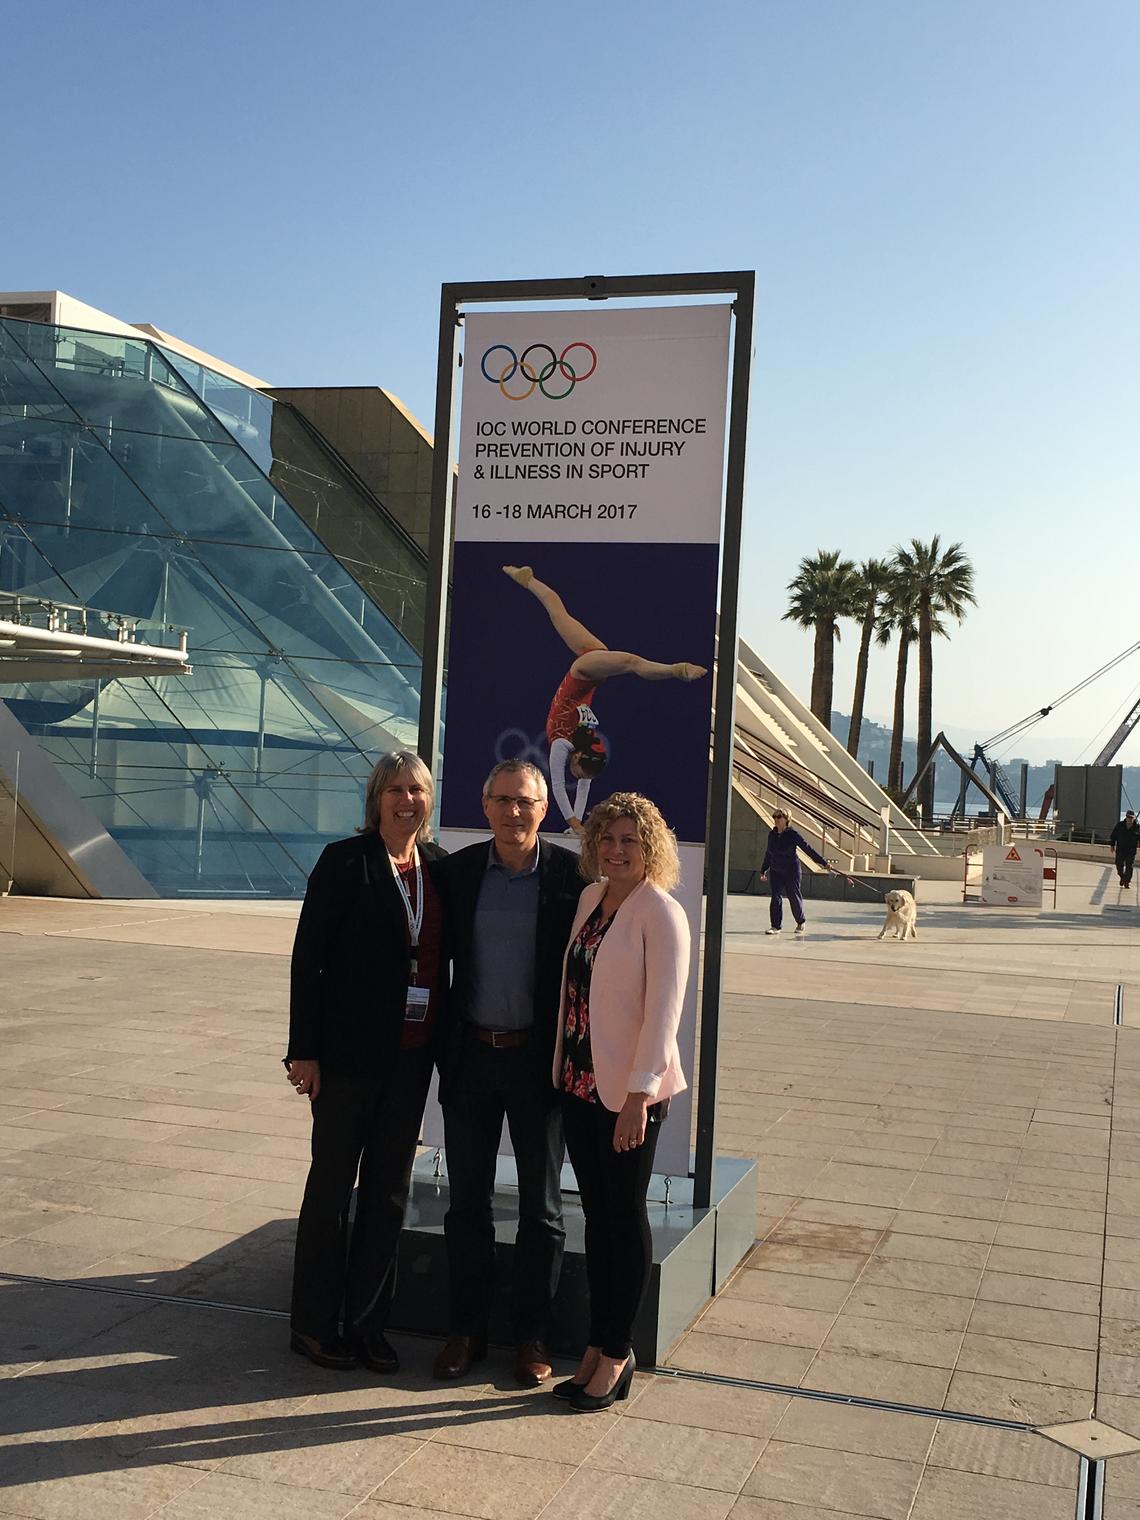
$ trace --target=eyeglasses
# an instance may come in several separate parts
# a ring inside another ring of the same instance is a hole
[[[531,812],[541,805],[542,800],[537,798],[521,797],[503,794],[495,794],[486,798],[489,802],[499,807],[506,807],[514,804],[523,812]]]

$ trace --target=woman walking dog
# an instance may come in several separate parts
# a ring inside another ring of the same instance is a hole
[[[772,827],[760,873],[760,880],[764,881],[770,874],[770,927],[765,934],[776,935],[782,931],[783,897],[787,895],[796,926],[795,934],[804,934],[806,922],[801,886],[801,868],[797,851],[801,852],[829,871],[831,865],[790,824],[788,812],[778,808],[772,815]]]

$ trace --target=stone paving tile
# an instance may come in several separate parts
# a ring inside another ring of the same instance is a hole
[[[1101,1262],[1099,1257],[1079,1256],[1055,1250],[1049,1251],[994,1245],[987,1265],[991,1271],[1095,1285],[1101,1282]]]
[[[1072,1347],[1095,1352],[1098,1340],[1098,1318],[1091,1314],[1076,1314],[1026,1306],[985,1302],[976,1304],[969,1325],[971,1335],[979,1334]]]
[[[98,1464],[88,1463],[80,1452],[54,1451],[50,1457],[28,1456],[18,1450],[5,1459],[4,1481],[0,1491],[0,1512],[37,1520],[143,1520],[172,1503],[201,1482],[201,1472],[179,1466],[151,1466],[128,1470],[112,1460]],[[334,1512],[345,1515],[351,1501],[346,1501],[345,1507]],[[300,1516],[301,1507],[294,1507],[291,1513]]]
[[[902,1234],[933,1237],[956,1241],[991,1244],[997,1229],[997,1221],[967,1219],[953,1215],[927,1211],[917,1211],[902,1209],[897,1212],[891,1226],[892,1238]]]
[[[1096,1352],[976,1333],[971,1329],[966,1334],[957,1363],[958,1371],[1077,1389],[1092,1389],[1095,1380]]]
[[[1073,1492],[1037,1483],[1026,1483],[1004,1478],[933,1468],[927,1470],[908,1520],[991,1520],[994,1516],[1006,1520],[1072,1520],[1074,1501]]]
[[[875,1355],[867,1356],[844,1352],[821,1351],[801,1381],[803,1387],[938,1409],[942,1407],[951,1375],[949,1370],[901,1362]]]
[[[191,1468],[178,1468],[178,1473],[195,1475],[198,1480],[160,1510],[161,1520],[307,1520],[341,1520],[359,1503],[359,1496],[326,1491],[310,1487],[296,1487],[218,1472],[201,1473]]]
[[[830,1508],[825,1509],[813,1504],[806,1504],[778,1499],[765,1499],[742,1495],[737,1500],[731,1512],[731,1520],[881,1520],[876,1511],[872,1516],[866,1510],[857,1514],[849,1508],[841,1512]]]
[[[928,1467],[1061,1487],[1075,1494],[1078,1460],[1075,1454],[1035,1434],[988,1428],[941,1420],[929,1454]]]
[[[973,1303],[968,1298],[887,1287],[880,1287],[860,1281],[854,1287],[844,1307],[844,1312],[870,1319],[934,1330],[966,1330]]]
[[[618,1421],[583,1459],[587,1466],[624,1474],[737,1494],[765,1449],[768,1439],[638,1418]],[[558,1449],[560,1437],[552,1433],[550,1439]]]
[[[866,1356],[884,1356],[900,1362],[952,1369],[956,1363],[963,1338],[961,1330],[924,1330],[911,1326],[871,1319],[852,1314],[840,1314],[821,1346],[825,1352],[851,1352]]]
[[[753,1339],[710,1334],[695,1329],[684,1336],[669,1357],[669,1364],[676,1367],[792,1387],[796,1387],[812,1361],[814,1348],[780,1345]]]
[[[1099,1284],[1079,1283],[988,1270],[984,1273],[978,1295],[979,1300],[1078,1314],[1097,1314],[1100,1304]]]
[[[663,1514],[672,1520],[724,1520],[733,1509],[735,1495],[729,1492],[667,1483],[661,1480],[583,1467],[576,1472],[542,1512],[542,1520],[578,1520],[587,1515],[593,1520],[660,1520]],[[505,1511],[488,1514],[485,1520],[511,1520]],[[794,1520],[810,1520],[805,1513]]]
[[[732,1279],[729,1289],[733,1296],[790,1308],[839,1311],[851,1291],[851,1285],[843,1280],[797,1275],[773,1271],[750,1271],[745,1268]]]
[[[769,1237],[770,1243],[813,1247],[823,1250],[865,1255],[874,1249],[882,1234],[881,1230],[847,1224],[788,1217]]]
[[[769,1443],[743,1488],[746,1495],[776,1500],[795,1495],[797,1502],[859,1514],[881,1516],[883,1520],[907,1520],[922,1472],[920,1463],[859,1453],[773,1441]]]
[[[834,1323],[835,1315],[830,1311],[789,1308],[735,1296],[730,1288],[720,1295],[703,1314],[697,1322],[700,1331],[747,1338],[790,1346],[819,1348]]]
[[[749,1257],[747,1264],[749,1270],[762,1271],[766,1270],[808,1276],[818,1276],[852,1283],[866,1267],[870,1257],[854,1253],[793,1245],[770,1244],[766,1239]]]
[[[953,1375],[943,1407],[956,1412],[1008,1419],[1038,1426],[1088,1419],[1093,1412],[1094,1396],[1090,1391],[957,1370]]]
[[[839,1451],[922,1462],[929,1452],[937,1423],[929,1418],[799,1398],[789,1403],[775,1431],[777,1438],[785,1444],[822,1447]]]
[[[736,1433],[763,1440],[772,1434],[791,1404],[789,1397],[743,1387],[699,1383],[660,1376],[647,1380],[649,1385],[641,1396],[630,1408],[626,1418],[632,1420],[643,1418],[669,1424]]]

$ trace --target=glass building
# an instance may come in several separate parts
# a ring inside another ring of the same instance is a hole
[[[426,562],[420,546],[300,410],[157,341],[0,315],[0,596],[9,607],[16,596],[94,609],[132,620],[154,644],[185,630],[192,674],[42,681],[0,684],[0,699],[39,755],[160,896],[297,896],[322,845],[350,833],[360,820],[362,785],[378,750],[416,743]]]

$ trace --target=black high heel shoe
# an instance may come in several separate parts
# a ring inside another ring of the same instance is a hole
[[[569,1400],[569,1408],[574,1412],[597,1412],[611,1407],[614,1403],[628,1398],[636,1368],[635,1356],[631,1348],[627,1361],[612,1389],[606,1395],[592,1396],[586,1393],[584,1387],[580,1386],[567,1396]]]
[[[583,1391],[588,1383],[593,1372],[593,1367],[590,1374],[583,1383],[576,1382],[574,1378],[560,1382],[552,1387],[550,1391],[554,1397],[566,1401],[571,1400],[577,1392]]]

